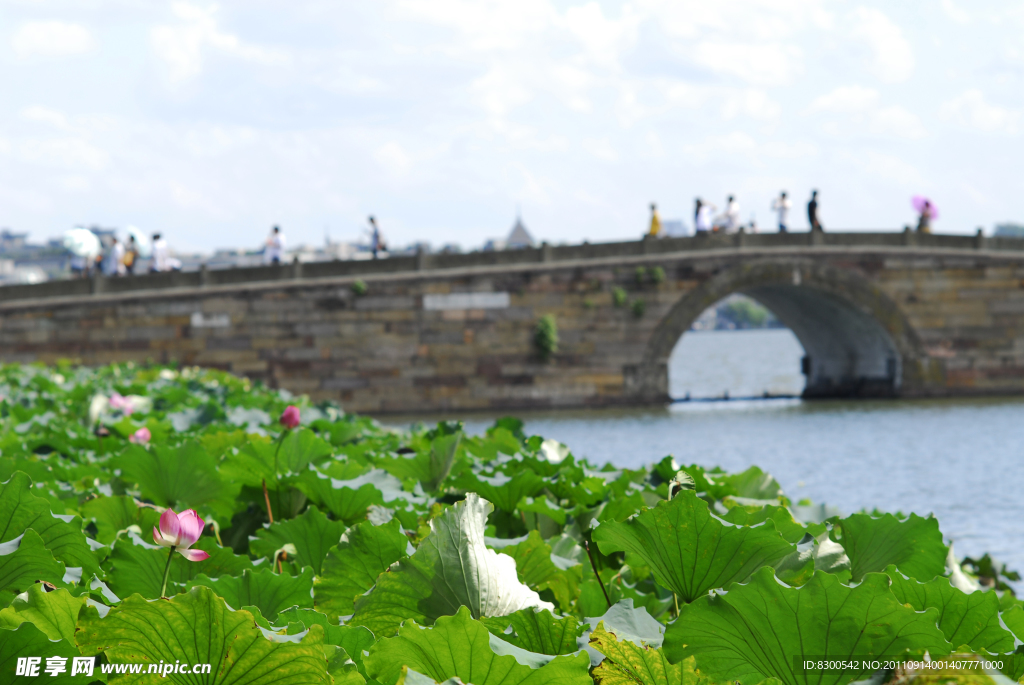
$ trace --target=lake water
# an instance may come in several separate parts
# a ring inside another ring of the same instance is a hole
[[[828,503],[845,513],[874,509],[936,515],[946,539],[953,541],[959,557],[989,553],[1015,570],[1024,569],[1024,399],[952,400],[802,401],[796,398],[742,401],[683,402],[660,408],[573,411],[517,412],[529,433],[554,438],[568,445],[574,454],[624,467],[638,467],[672,453],[679,463],[695,463],[738,471],[755,464],[775,475],[791,498]],[[721,397],[726,390],[731,397],[800,393],[804,385],[799,366],[803,350],[789,330],[688,332],[677,347],[670,364],[671,393],[676,397]],[[482,432],[496,416],[462,416],[471,432]]]

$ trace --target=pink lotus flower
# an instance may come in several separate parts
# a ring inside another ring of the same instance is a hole
[[[150,430],[145,427],[139,429],[129,437],[129,442],[137,444],[147,444],[150,440],[152,436]]]
[[[280,423],[287,428],[290,429],[296,428],[300,423],[300,413],[298,408],[293,405],[289,405],[282,414],[280,418]]]
[[[205,523],[198,515],[195,510],[190,509],[178,514],[168,507],[160,517],[159,530],[154,526],[153,533],[154,541],[161,546],[170,547],[190,561],[202,561],[208,558],[209,554],[202,550],[195,550],[189,549],[201,536]]]
[[[110,398],[109,405],[112,409],[122,411],[125,416],[130,416],[134,410],[134,406],[130,399],[126,398],[115,392]]]

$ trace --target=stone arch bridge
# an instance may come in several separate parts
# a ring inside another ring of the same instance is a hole
[[[725,235],[551,247],[514,251],[331,262],[57,282],[0,288],[0,362],[52,362],[64,358],[88,364],[147,360],[218,367],[319,399],[337,399],[349,410],[375,413],[653,404],[669,401],[667,359],[677,340],[705,308],[736,291],[765,303],[796,335],[806,350],[807,397],[950,396],[1024,393],[1024,240],[962,236],[851,232],[843,233]],[[556,317],[559,350],[544,362],[533,343],[536,321],[547,313]]]

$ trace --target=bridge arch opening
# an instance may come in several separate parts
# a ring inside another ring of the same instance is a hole
[[[668,364],[669,396],[676,400],[739,399],[800,396],[806,386],[800,368],[805,351],[798,339],[767,307],[749,296],[734,293],[716,303],[701,313],[690,328],[679,339],[672,351]]]
[[[720,397],[789,396],[818,397],[885,397],[897,395],[901,376],[900,354],[888,333],[874,318],[834,295],[809,287],[780,284],[772,284],[738,290],[704,311],[678,341],[669,360],[669,394],[674,399]],[[711,324],[716,329],[701,336]],[[747,328],[744,324],[768,324]],[[765,316],[764,322],[749,319]]]
[[[811,263],[766,261],[761,263],[745,263],[721,271],[681,298],[661,320],[649,341],[644,359],[635,376],[648,395],[673,396],[669,381],[670,354],[705,309],[732,295],[740,294],[764,306],[793,334],[803,349],[799,370],[804,378],[802,396],[808,398],[848,397],[892,397],[900,394],[908,361],[920,356],[920,341],[895,303],[856,272]]]

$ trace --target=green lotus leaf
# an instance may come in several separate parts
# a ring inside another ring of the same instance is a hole
[[[512,557],[516,562],[516,568],[520,581],[538,593],[548,590],[552,592],[560,608],[564,611],[568,611],[577,596],[579,584],[582,578],[581,569],[575,568],[561,568],[552,561],[552,549],[541,537],[537,531],[530,531],[526,540],[514,545],[503,547],[501,553]]]
[[[854,514],[838,522],[837,526],[841,529],[841,543],[849,557],[853,582],[860,582],[868,573],[882,572],[891,564],[896,566],[903,574],[922,582],[926,582],[945,572],[948,549],[943,543],[937,520],[930,516],[925,519],[912,513],[909,518],[902,520],[891,514],[874,517],[864,514]]]
[[[745,585],[734,585],[726,594],[706,596],[681,609],[679,618],[668,628],[663,649],[673,664],[696,656],[696,667],[714,681],[733,680],[748,685],[773,677],[787,684],[839,685],[871,675],[868,670],[857,668],[807,672],[801,667],[804,660],[844,660],[871,657],[899,657],[905,654],[922,655],[927,651],[934,658],[948,654],[951,648],[936,625],[939,613],[934,607],[920,613],[900,603],[889,589],[889,579],[881,574],[871,574],[857,587],[843,586],[835,576],[818,571],[802,588],[789,588],[779,583],[770,568],[763,568]]]
[[[725,521],[743,526],[755,526],[769,519],[773,521],[777,530],[790,543],[799,543],[807,533],[814,536],[820,535],[825,529],[824,524],[817,524],[805,525],[795,520],[791,512],[785,507],[773,505],[760,506],[740,505],[734,505],[722,517]]]
[[[104,653],[110,662],[151,664],[166,663],[211,664],[211,672],[200,681],[206,685],[303,685],[330,682],[322,643],[323,631],[316,625],[300,643],[270,641],[266,639],[249,612],[231,610],[210,588],[198,586],[169,600],[148,601],[137,595],[124,600],[101,619],[95,610],[88,608],[81,615],[76,639],[84,655]],[[126,676],[118,681],[124,683],[144,683],[159,682],[144,674],[137,677]]]
[[[654,618],[642,607],[634,607],[633,599],[625,599],[616,603],[602,615],[597,617],[587,617],[586,622],[592,630],[596,630],[599,624],[603,623],[606,631],[613,633],[618,640],[629,640],[639,646],[648,646],[654,648],[660,648],[664,641],[665,626]]]
[[[436,492],[451,472],[463,434],[461,422],[440,422],[436,428],[427,435],[432,436],[429,453],[429,464],[428,477],[425,482],[421,481],[422,486],[429,492]]]
[[[120,496],[102,496],[91,499],[82,504],[81,511],[84,520],[95,523],[96,529],[96,539],[103,544],[108,545],[113,542],[118,532],[125,530],[132,525],[139,525],[144,532],[147,528],[140,525],[139,514],[139,508],[131,496]]]
[[[648,565],[659,584],[675,593],[680,601],[691,602],[715,588],[723,588],[734,582],[743,581],[762,566],[773,566],[795,550],[795,546],[783,539],[770,519],[758,527],[727,526],[711,515],[707,504],[691,491],[683,491],[671,500],[665,501],[625,522],[606,521],[593,531],[593,539],[604,554],[623,551],[636,555]]]
[[[488,514],[493,510],[489,502],[470,492],[464,501],[457,503],[430,522],[431,531],[413,555],[401,561],[387,573],[381,575],[372,591],[357,600],[352,624],[368,626],[377,636],[393,634],[403,620],[412,619],[422,623],[453,614],[462,606],[467,607],[473,617],[502,616],[530,607],[554,609],[553,605],[543,601],[535,592],[519,581],[514,559],[486,547],[484,531]]]
[[[276,620],[277,625],[285,624],[289,633],[293,633],[292,627],[297,624],[305,630],[311,629],[313,625],[320,625],[324,630],[325,635],[324,640],[326,644],[333,645],[343,648],[348,655],[357,663],[362,663],[363,651],[367,650],[375,643],[375,639],[371,631],[361,626],[343,626],[333,625],[327,616],[315,610],[304,608],[293,607],[280,612]]]
[[[24,472],[16,472],[0,488],[0,543],[8,542],[30,529],[34,530],[55,559],[64,563],[68,567],[82,567],[86,575],[100,571],[98,563],[81,528],[81,519],[77,517],[59,517],[51,514],[50,502],[31,493],[32,485],[30,478]]]
[[[212,579],[205,575],[199,575],[187,583],[188,589],[198,586],[205,586],[212,589],[232,608],[236,610],[246,606],[256,606],[269,621],[274,621],[281,610],[294,606],[312,608],[312,594],[313,572],[308,567],[297,577],[286,574],[279,574],[268,568],[257,570],[246,569],[240,576],[222,576]]]
[[[272,561],[276,552],[286,544],[293,544],[297,552],[296,560],[300,568],[311,566],[317,575],[321,574],[324,560],[330,548],[337,544],[345,530],[345,524],[339,521],[332,521],[315,506],[310,506],[302,515],[296,518],[273,523],[257,531],[255,537],[249,539],[249,549],[255,556],[262,556]]]
[[[526,497],[520,500],[516,505],[516,509],[523,513],[544,516],[561,525],[565,525],[568,512],[564,509],[552,504],[546,495],[535,497]]]
[[[76,644],[65,639],[53,641],[32,622],[26,621],[13,630],[0,629],[0,680],[6,685],[37,685],[41,683],[67,685],[87,685],[96,681],[95,675],[99,675],[97,668],[92,677],[82,674],[71,677],[73,658],[81,656]],[[17,660],[24,657],[39,657],[38,672],[34,675],[16,675]],[[58,663],[63,667],[63,671],[53,676],[46,671],[48,658],[59,657]]]
[[[360,523],[349,530],[338,545],[329,550],[323,564],[323,572],[316,580],[314,586],[314,606],[336,622],[339,616],[352,615],[356,598],[372,588],[379,575],[385,571],[395,562],[407,556],[409,540],[401,531],[401,526],[396,518],[387,523],[376,526],[369,522]]]
[[[536,611],[532,609],[524,609],[504,617],[482,618],[481,622],[494,636],[524,650],[539,654],[551,655],[570,654],[580,650],[576,640],[588,627],[571,616],[556,618],[548,610]]]
[[[938,625],[949,642],[956,647],[966,645],[975,650],[983,649],[995,653],[1008,652],[1014,649],[1013,635],[1000,626],[999,603],[994,592],[975,592],[968,594],[952,586],[948,578],[938,577],[924,584],[909,578],[897,571],[894,565],[885,570],[891,581],[891,590],[900,603],[909,605],[919,612],[933,606],[939,613]]]
[[[42,584],[37,583],[30,586],[26,592],[17,596],[9,606],[0,612],[0,628],[14,628],[26,621],[31,622],[51,640],[68,640],[70,644],[74,644],[74,634],[79,614],[86,601],[85,597],[76,597],[63,588],[48,592]]]
[[[224,477],[236,482],[251,486],[262,486],[262,481],[266,481],[268,488],[275,489],[278,477],[288,474],[299,474],[304,472],[310,464],[318,462],[330,456],[334,452],[332,446],[306,427],[296,430],[290,431],[279,445],[277,440],[252,435],[248,442],[235,453],[229,452],[220,468]]]
[[[629,640],[619,641],[616,636],[606,631],[603,621],[590,635],[590,646],[606,657],[592,672],[596,685],[704,685],[711,685],[712,681],[704,677],[696,671],[693,657],[688,658],[679,663],[673,664],[668,661],[662,649],[636,644]]]
[[[157,504],[179,511],[190,508],[197,509],[207,508],[215,513],[219,519],[230,521],[238,488],[222,480],[218,472],[217,463],[197,441],[189,440],[178,446],[151,445],[148,449],[138,445],[129,445],[111,464],[121,470],[121,478],[127,482],[138,484],[144,498]]]
[[[478,475],[468,472],[453,480],[454,486],[459,489],[468,492],[474,492],[491,502],[496,507],[501,510],[510,512],[515,510],[521,499],[537,494],[544,486],[544,480],[533,471],[524,469],[517,472],[511,477],[499,472],[493,476]]]
[[[730,489],[729,494],[740,498],[760,500],[770,500],[779,498],[783,494],[781,486],[776,479],[756,466],[752,466],[741,473],[724,475],[717,475],[713,476],[715,482]]]
[[[366,519],[369,506],[383,504],[384,498],[378,486],[371,482],[360,482],[360,478],[352,481],[343,481],[319,476],[315,471],[305,471],[296,482],[296,486],[313,502],[330,512],[336,519],[342,521],[349,526]],[[343,485],[343,483],[361,483],[354,488]]]
[[[61,583],[65,574],[65,565],[55,559],[51,551],[47,549],[41,537],[33,529],[28,529],[20,537],[0,544],[0,601],[6,604],[13,594],[24,591],[41,579],[53,583]]]
[[[1018,604],[1009,608],[1001,614],[1003,622],[1018,639],[1024,641],[1024,607]]]
[[[403,626],[396,637],[380,640],[371,650],[365,661],[367,674],[384,685],[393,685],[398,682],[404,666],[440,683],[454,677],[474,685],[538,685],[550,683],[560,685],[592,685],[588,672],[590,661],[585,653],[569,656],[558,656],[540,668],[532,668],[518,662],[513,655],[497,655],[490,646],[491,637],[484,625],[473,619],[468,607],[460,607],[454,616],[440,617],[432,628],[424,629],[414,622]]]
[[[160,595],[164,571],[169,555],[168,549],[151,544],[134,535],[119,538],[114,544],[110,555],[103,564],[107,569],[107,583],[116,595],[124,597],[137,593],[149,599],[157,599]],[[208,552],[209,558],[199,562],[190,562],[177,553],[172,555],[168,583],[169,594],[181,588],[189,581],[201,575],[215,578],[224,575],[240,575],[244,570],[253,568],[252,561],[246,556],[236,555],[230,548],[220,547],[210,537],[201,537],[193,547]]]

